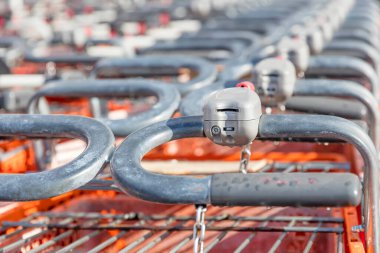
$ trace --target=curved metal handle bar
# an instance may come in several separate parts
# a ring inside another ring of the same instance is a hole
[[[270,8],[265,9],[265,8],[258,10],[253,10],[247,13],[243,13],[242,16],[244,17],[248,17],[254,19],[259,19],[274,18],[278,17],[280,18],[284,18],[292,12],[291,8],[286,8],[286,6],[270,6],[274,8]]]
[[[28,110],[31,114],[37,113],[38,100],[42,97],[50,96],[57,97],[119,97],[117,98],[136,96],[153,96],[157,97],[158,101],[150,110],[131,116],[125,119],[118,119],[114,120],[102,118],[98,119],[111,128],[115,136],[124,137],[136,130],[159,121],[165,120],[171,117],[178,108],[180,101],[180,96],[175,87],[169,86],[164,83],[152,80],[143,79],[109,80],[97,80],[91,79],[89,80],[81,80],[59,81],[53,82],[43,87],[33,95],[29,103]]]
[[[17,52],[16,55],[25,53],[24,52],[26,47],[25,43],[22,39],[18,37],[8,36],[2,36],[0,39],[0,47],[8,49],[7,50],[7,54],[6,52],[5,58],[8,58],[9,54],[8,53],[12,51],[13,52]],[[7,59],[0,59],[0,74],[10,74],[11,72],[11,66],[8,65]],[[12,59],[15,56],[11,56]]]
[[[20,48],[21,49],[26,47],[25,42],[20,37],[12,36],[2,36],[0,39],[0,45],[1,47],[5,47],[9,48],[14,47]]]
[[[197,76],[185,83],[170,83],[179,90],[182,95],[189,93],[191,91],[210,85],[217,78],[217,71],[216,66],[203,59],[194,57],[174,56],[156,57],[158,56],[142,56],[129,59],[122,58],[118,59],[105,59],[98,62],[95,66],[91,74],[93,78],[97,77],[101,71],[106,72],[108,71],[114,73],[124,73],[133,74],[133,72],[128,69],[139,68],[143,68],[149,71],[150,74],[154,74],[154,68],[166,69],[167,68],[172,69],[189,68],[197,72]]]
[[[370,135],[376,147],[379,151],[380,144],[379,140],[380,128],[379,126],[380,122],[380,116],[378,110],[378,105],[375,97],[366,89],[355,82],[338,80],[307,79],[300,79],[297,83],[293,92],[293,96],[330,96],[346,98],[353,98],[359,101],[366,106],[368,114],[369,120]]]
[[[42,172],[26,174],[0,174],[0,201],[26,201],[50,198],[75,189],[84,185],[93,179],[99,172],[110,158],[114,149],[114,137],[110,129],[98,121],[88,118],[77,116],[35,115],[9,115],[0,115],[0,136],[9,137],[50,138],[79,138],[87,143],[86,149],[75,159],[67,164],[51,170]]]
[[[302,96],[294,96],[288,99],[285,104],[286,109],[290,111],[303,112],[301,113],[324,115],[331,115],[340,117],[354,121],[361,121],[367,126],[368,112],[366,107],[360,102],[353,100],[349,100],[346,98],[342,98],[323,96],[308,96],[304,95]]]
[[[193,116],[202,115],[203,113],[202,109],[205,103],[207,97],[213,92],[224,88],[224,83],[226,82],[217,82],[209,86],[192,92],[182,99],[180,105],[179,110],[182,116]]]
[[[111,172],[116,183],[123,191],[142,199],[155,202],[166,203],[206,203],[228,205],[240,204],[249,205],[256,205],[254,184],[249,184],[245,190],[250,196],[244,195],[244,200],[241,199],[241,183],[251,183],[260,178],[255,174],[244,175],[246,179],[242,178],[237,173],[199,178],[180,176],[170,176],[148,172],[141,165],[141,161],[144,155],[154,148],[172,140],[193,137],[203,137],[203,122],[200,116],[172,119],[154,124],[133,133],[117,148],[111,162]],[[355,146],[362,156],[365,163],[364,180],[364,212],[366,228],[379,227],[379,215],[378,170],[376,150],[367,134],[359,127],[353,123],[344,119],[332,116],[306,115],[263,115],[260,120],[258,137],[265,139],[280,138],[284,139],[299,138],[328,138],[346,141]],[[370,247],[380,247],[378,233],[374,229],[374,238],[371,237],[371,233],[367,233],[367,239]],[[230,193],[221,200],[219,192],[218,183],[226,182],[225,186]],[[358,201],[356,190],[345,195],[346,204],[353,204],[352,200]],[[326,186],[330,194],[323,195],[332,197],[337,191],[331,190],[334,185],[340,188],[338,184],[342,182],[339,175],[333,185]],[[301,204],[298,196],[288,195],[288,201],[297,204]],[[356,184],[357,180],[356,176],[346,175],[351,183]],[[325,197],[320,196],[321,200],[331,204]],[[268,194],[266,200],[272,199]],[[332,178],[337,175],[329,174]],[[275,188],[280,192],[281,187]],[[273,205],[278,203],[268,202]],[[298,177],[294,173],[293,178]],[[308,202],[302,203],[308,206]]]
[[[100,58],[86,55],[73,55],[75,54],[70,55],[50,56],[35,56],[29,53],[24,55],[24,61],[38,63],[44,63],[53,62],[59,64],[69,64],[67,65],[83,64],[92,65],[96,63]]]
[[[338,31],[335,33],[333,42],[336,41],[345,40],[347,39],[353,41],[353,40],[357,41],[361,41],[366,43],[374,48],[378,50],[380,47],[380,41],[378,37],[374,36],[368,36],[365,32],[360,29],[357,29],[353,30],[342,30]]]
[[[275,13],[269,14],[268,12],[264,13],[262,13],[258,11],[254,12],[254,11],[246,13],[242,13],[241,15],[233,17],[234,18],[230,19],[232,22],[243,23],[263,23],[276,24],[280,22],[284,19],[290,14],[290,10],[289,9],[287,13]],[[216,17],[216,18],[212,20],[224,22],[225,18]]]
[[[305,74],[310,76],[314,76],[318,75],[326,77],[338,77],[341,79],[346,76],[350,78],[354,77],[359,78],[363,78],[367,81],[370,86],[371,93],[377,98],[379,97],[378,77],[374,69],[367,63],[362,60],[353,57],[343,56],[311,56],[309,62],[309,66]]]
[[[209,22],[208,21],[202,29],[207,30],[225,30],[226,32],[231,31],[250,31],[256,33],[260,35],[264,35],[268,34],[275,29],[275,25],[273,24],[268,23],[264,22],[263,23],[259,22],[243,23],[239,22],[233,22],[233,18],[228,20],[216,20]]]
[[[228,85],[235,86],[239,79],[245,78],[244,77],[252,74],[253,66],[251,62],[241,61],[235,61],[228,64],[227,64],[223,67],[223,71],[219,74],[218,79],[217,77],[218,82],[233,82],[233,84],[225,84],[225,86]]]
[[[363,223],[366,224],[366,236],[367,248],[376,249],[374,252],[379,252],[380,242],[378,231],[372,228],[378,228],[380,224],[379,195],[378,191],[379,187],[378,177],[379,178],[376,149],[366,133],[358,126],[351,122],[341,118],[333,116],[314,116],[310,115],[306,117],[301,115],[273,115],[269,116],[262,116],[259,128],[259,132],[260,138],[280,138],[283,140],[290,140],[296,138],[310,137],[321,138],[336,138],[347,142],[355,146],[361,155],[364,161],[364,181],[363,186],[364,192]],[[262,118],[265,117],[265,122]]]
[[[191,55],[191,53],[182,53],[183,50],[188,51],[193,51],[201,50],[205,51],[220,50],[224,50],[229,51],[231,55],[226,59],[222,59],[220,63],[225,63],[231,60],[240,59],[242,56],[242,52],[247,48],[242,42],[236,41],[225,41],[217,39],[207,39],[195,40],[191,39],[187,40],[184,39],[180,41],[168,42],[157,43],[151,47],[142,49],[138,51],[138,54],[143,55],[153,55],[159,53],[164,54],[169,52],[179,54]],[[219,62],[219,59],[216,61]]]
[[[187,34],[182,35],[179,39],[194,39],[198,38],[207,39],[211,38],[216,39],[236,39],[244,41],[248,46],[252,46],[257,43],[261,41],[261,36],[258,35],[254,33],[245,31],[231,31],[227,33],[225,31],[221,30],[200,30],[195,33]]]
[[[179,41],[188,39],[197,40],[198,38],[203,39],[217,39],[226,41],[231,40],[235,40],[243,42],[247,47],[241,54],[243,59],[248,60],[252,57],[253,52],[261,46],[262,42],[262,38],[258,35],[251,32],[245,31],[231,31],[227,33],[222,30],[201,30],[195,33],[187,34],[182,35],[178,40]]]
[[[372,33],[373,34],[378,34],[378,25],[368,20],[367,20],[348,19],[347,19],[345,23],[342,24],[341,28],[344,29],[361,29],[366,32],[367,32],[370,37]]]
[[[352,21],[363,20],[368,21],[375,24],[378,22],[379,17],[378,8],[371,9],[373,8],[368,6],[367,6],[362,9],[363,10],[357,9],[355,11],[355,9],[347,16],[347,20],[354,20]]]
[[[2,58],[1,60],[0,58],[0,75],[1,75],[5,74],[10,75],[11,71],[9,67]]]
[[[371,2],[361,2],[363,3],[356,2],[356,4],[350,12],[347,18],[352,19],[359,19],[372,20],[375,24],[377,21],[376,17],[377,19],[379,16],[379,8],[378,4],[373,1]]]
[[[270,10],[262,8],[263,9],[257,10],[252,10],[248,12],[244,12],[239,15],[232,18],[229,20],[236,20],[236,22],[243,22],[241,23],[250,22],[257,22],[274,23],[279,22],[283,19],[285,18],[292,12],[291,8],[276,9],[272,8]],[[219,20],[224,20],[228,17],[222,16],[224,17],[216,17],[212,20],[218,21]]]
[[[210,85],[201,89],[196,90],[184,97],[181,101],[180,109],[181,115],[185,116],[189,116],[202,115],[202,108],[207,97],[210,94],[214,91],[221,89],[228,86],[234,86],[238,79],[242,78],[246,75],[249,75],[252,71],[253,65],[249,62],[237,62],[235,63],[226,65],[224,70],[220,74],[217,82]]]
[[[323,50],[322,55],[344,55],[349,56],[356,57],[365,61],[369,62],[374,69],[378,68],[380,62],[380,58],[377,53],[378,51],[374,48],[364,42],[348,40],[340,40],[338,41],[334,41],[328,44]]]
[[[99,45],[99,44],[104,45],[104,44],[109,45],[118,46],[122,46],[122,42],[120,40],[114,39],[88,39],[85,43],[84,47],[87,47]]]
[[[309,79],[308,79],[302,79],[297,81],[293,95],[294,97],[301,96],[341,97],[344,98],[350,97],[359,100],[367,110],[369,114],[369,120],[371,131],[371,135],[374,141],[378,139],[376,132],[378,127],[378,113],[375,108],[376,101],[370,92],[355,82],[340,80]],[[208,95],[215,91],[228,87],[228,84],[223,84],[221,81],[208,87],[193,92],[182,99],[180,107],[181,116],[194,116],[203,114],[202,108]],[[295,109],[299,106],[294,107],[292,98],[291,108]],[[315,114],[319,107],[313,110]],[[346,116],[339,114],[334,114],[337,116]],[[334,113],[341,113],[338,111],[334,111]],[[329,112],[330,114],[332,112],[330,107]]]

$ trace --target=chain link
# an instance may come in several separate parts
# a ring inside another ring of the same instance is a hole
[[[204,241],[206,229],[205,222],[205,213],[207,209],[205,205],[196,205],[196,220],[193,229],[193,235],[194,245],[193,252],[196,253],[203,253],[204,251]]]
[[[241,173],[246,174],[248,173],[248,166],[250,159],[251,153],[250,146],[251,148],[251,143],[244,146],[241,152],[241,157],[240,161],[239,170]]]

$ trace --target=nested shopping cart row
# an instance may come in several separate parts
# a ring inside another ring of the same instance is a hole
[[[0,247],[2,252],[302,252],[378,252],[380,246],[378,158],[379,138],[378,95],[379,6],[375,1],[278,1],[176,1],[170,2],[68,1],[54,4],[38,1],[31,3],[7,3],[0,24],[0,134],[1,138],[0,175],[1,224]]]

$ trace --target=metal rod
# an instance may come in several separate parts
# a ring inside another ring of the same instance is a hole
[[[318,234],[316,233],[312,233],[312,235],[310,236],[305,248],[304,249],[303,253],[309,253],[311,249],[311,248],[313,245]],[[318,228],[322,226],[322,224],[323,223],[319,222],[317,228],[318,226]]]
[[[257,233],[255,232],[254,232],[250,234],[242,243],[234,252],[235,253],[241,253],[249,244],[254,238],[255,237]],[[262,222],[260,226],[265,227],[267,226],[269,222],[267,221],[263,222]]]
[[[50,224],[37,223],[35,224],[29,224],[28,227],[31,228],[65,229],[82,230],[139,230],[162,231],[189,231],[194,229],[190,226],[186,227],[177,225],[169,226],[160,226],[138,225],[128,225],[124,224],[118,225],[98,225],[94,226],[72,225]],[[332,233],[342,233],[344,229],[340,228],[332,228],[304,227],[264,227],[248,227],[240,226],[242,227],[220,226],[212,226],[207,228],[208,231],[224,231],[228,230],[233,231],[249,232],[249,231],[272,232],[305,232]],[[18,223],[14,223],[15,226]]]
[[[268,252],[269,253],[275,253],[276,251],[279,247],[284,239],[287,235],[288,231],[284,231],[276,241]],[[286,228],[291,228],[295,225],[296,221],[297,220],[292,220],[288,225]]]
[[[108,161],[114,149],[114,137],[110,129],[98,121],[88,118],[78,116],[46,115],[16,115],[8,114],[6,115],[0,115],[0,136],[6,137],[51,138],[78,138],[83,140],[87,143],[87,147],[80,155],[70,162],[55,169],[36,173],[18,174],[1,174],[0,178],[3,183],[0,186],[0,201],[25,201],[45,199],[56,196],[69,191],[74,190],[92,180]]]

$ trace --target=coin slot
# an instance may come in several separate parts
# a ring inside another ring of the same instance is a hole
[[[239,109],[227,108],[225,109],[217,109],[217,112],[239,112]]]

